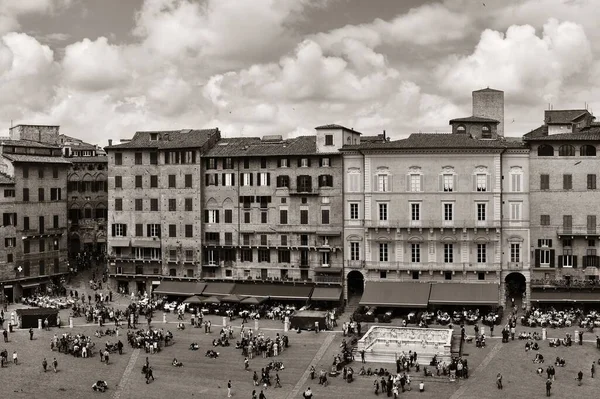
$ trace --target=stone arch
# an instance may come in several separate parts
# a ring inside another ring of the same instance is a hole
[[[82,178],[81,181],[86,182],[90,182],[94,181],[94,180],[93,176],[89,173],[85,173]]]
[[[412,236],[408,238],[408,241],[417,242],[423,242],[424,240],[422,236]]]
[[[79,175],[77,173],[73,173],[68,176],[68,181],[79,181],[80,179]]]
[[[526,291],[526,277],[522,273],[518,272],[511,272],[506,276],[504,280],[506,288],[506,294],[508,299],[513,298],[520,300]]]
[[[216,208],[219,206],[218,203],[214,197],[212,197],[208,199],[206,203],[206,208]]]
[[[362,241],[363,239],[363,237],[362,236],[354,235],[349,235],[351,236],[347,236],[347,241]]]
[[[545,144],[543,144],[539,146],[537,150],[537,155],[540,156],[554,156],[554,149],[551,145]]]
[[[222,208],[233,208],[234,206],[233,200],[231,198],[227,197],[223,202],[222,206],[224,207]]]
[[[349,297],[355,295],[361,295],[364,291],[364,287],[365,283],[364,276],[360,271],[356,270],[352,270],[347,274],[347,278],[348,295]]]
[[[103,203],[101,202],[97,204],[95,208],[95,218],[99,219],[103,218],[107,218],[107,212],[106,205]]]

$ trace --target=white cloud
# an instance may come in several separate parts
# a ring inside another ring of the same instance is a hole
[[[442,87],[457,96],[468,95],[471,89],[489,86],[503,89],[515,97],[519,97],[526,101],[538,101],[541,97],[547,102],[558,96],[566,80],[587,70],[593,58],[590,43],[582,27],[572,22],[562,22],[552,19],[544,25],[541,36],[537,36],[534,28],[527,25],[509,27],[505,34],[487,29],[481,35],[480,40],[472,54],[465,56],[451,56],[437,68],[436,75]]]
[[[2,0],[0,3],[0,34],[16,30],[20,27],[18,20],[19,16],[29,14],[53,13],[68,7],[72,4],[73,0]]]

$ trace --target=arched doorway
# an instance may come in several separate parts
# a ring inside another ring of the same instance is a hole
[[[516,300],[522,298],[526,290],[526,279],[524,275],[518,272],[514,272],[509,274],[505,277],[505,281],[506,293],[507,299],[514,298]]]
[[[70,255],[73,259],[81,250],[81,242],[79,236],[75,235],[70,236],[69,249]]]
[[[361,272],[357,271],[358,270],[353,270],[348,274],[347,278],[348,296],[358,295],[362,295],[364,288],[364,277]]]

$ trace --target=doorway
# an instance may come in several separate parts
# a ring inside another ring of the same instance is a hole
[[[348,292],[348,296],[358,295],[362,295],[364,290],[364,277],[362,273],[356,270],[353,270],[348,274],[347,279]]]
[[[523,296],[526,290],[526,279],[524,275],[518,272],[514,272],[509,274],[505,278],[505,282],[507,299],[514,298],[520,300]]]

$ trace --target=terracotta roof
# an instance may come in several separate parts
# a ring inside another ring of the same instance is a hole
[[[525,135],[524,138],[527,141],[600,141],[600,128],[596,127],[582,132],[574,133],[566,133],[556,134],[544,136],[531,136]]]
[[[59,146],[49,144],[45,143],[41,143],[36,141],[24,140],[15,140],[7,138],[2,138],[0,141],[0,145],[20,147],[25,147],[48,148],[59,148]]]
[[[584,109],[574,109],[572,110],[545,110],[545,116],[544,120],[546,124],[569,124],[580,117],[586,114],[589,114],[589,111]]]
[[[503,92],[502,90],[492,89],[488,87],[486,88],[473,91],[476,92]]]
[[[72,163],[61,156],[54,157],[52,156],[45,156],[22,154],[1,154],[6,158],[13,162],[28,163],[38,163],[61,164],[70,164]]]
[[[358,145],[352,145],[344,146],[342,150],[380,149],[440,149],[444,148],[451,149],[465,149],[486,148],[493,149],[516,148],[525,148],[524,144],[519,140],[502,138],[491,140],[481,140],[472,138],[470,135],[462,134],[417,133],[413,133],[409,137],[405,139],[381,143],[366,143]]]
[[[532,138],[541,137],[547,137],[548,135],[548,127],[545,125],[543,125],[539,127],[524,135],[523,138],[524,140],[528,140]]]
[[[133,138],[128,142],[105,147],[105,149],[156,149],[195,148],[202,147],[215,135],[220,135],[218,127],[214,129],[203,129],[199,130],[187,129],[171,131],[140,131],[136,132]],[[157,134],[160,140],[150,140],[150,134]]]
[[[488,118],[473,116],[468,116],[470,117],[457,118],[450,120],[449,123],[451,124],[455,122],[471,122],[478,123],[476,122],[485,123],[501,123],[497,120]]]
[[[327,129],[341,129],[353,132],[359,134],[363,134],[351,128],[348,128],[344,126],[337,124],[328,124],[326,125],[322,125],[315,128],[316,130]]]
[[[362,136],[360,139],[361,143],[372,142],[384,142],[385,140],[383,133],[375,136]]]
[[[76,149],[79,150],[83,150],[94,149],[98,148],[94,145],[86,142],[80,139],[74,138],[60,133],[59,138],[61,140],[62,140],[66,141],[60,144],[62,146],[72,146],[74,150]]]
[[[103,155],[104,156],[100,156],[99,155],[95,156],[73,157],[66,158],[69,160],[73,163],[97,163],[99,162],[108,163],[108,157]]]
[[[0,172],[0,184],[5,185],[10,184],[14,184],[14,179],[10,176],[4,173]]]
[[[219,140],[216,145],[204,155],[208,157],[265,156],[276,156],[309,155],[316,154],[316,136],[298,136],[300,137],[278,141],[262,141],[259,137],[239,138],[228,138]]]

